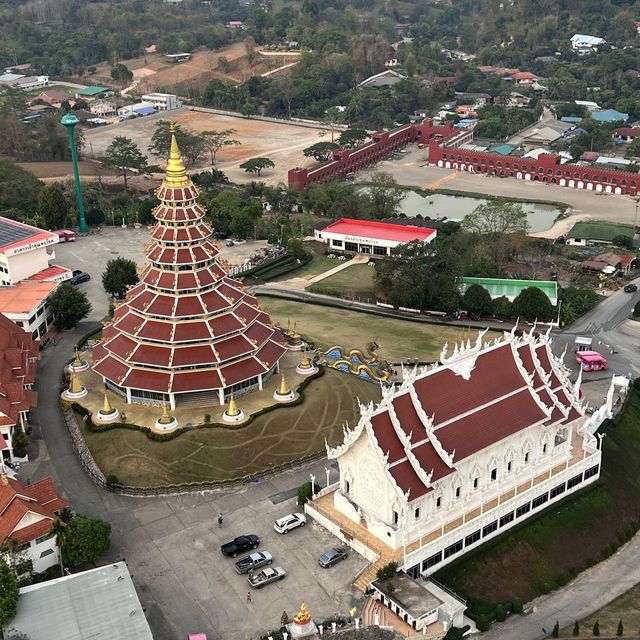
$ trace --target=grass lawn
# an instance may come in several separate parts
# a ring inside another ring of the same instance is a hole
[[[593,637],[592,632],[594,623],[598,620],[601,636],[608,637],[616,636],[619,621],[622,620],[625,636],[635,636],[640,628],[640,583],[588,617],[579,622],[580,630],[580,638]],[[573,637],[573,625],[560,630],[560,637]]]
[[[286,300],[267,296],[259,296],[261,306],[268,311],[274,321],[282,326],[287,326],[287,321],[296,322],[299,333],[315,343],[316,347],[327,349],[337,344],[348,349],[358,348],[363,349],[372,340],[380,345],[379,353],[382,358],[394,363],[411,358],[417,358],[421,361],[436,361],[445,342],[452,346],[454,342],[469,338],[474,340],[478,331],[456,327],[414,322],[399,319],[387,318],[360,312]],[[499,334],[490,332],[485,336],[485,340],[493,339]]]
[[[366,264],[355,264],[315,283],[308,287],[309,292],[322,293],[338,297],[353,299],[353,298],[375,300],[375,269]]]
[[[324,375],[311,382],[304,391],[305,399],[303,403],[290,407],[281,407],[257,417],[245,427],[232,429],[218,427],[202,428],[191,430],[168,442],[151,441],[143,432],[125,429],[114,429],[100,433],[91,432],[79,421],[83,435],[98,465],[105,475],[115,474],[120,482],[134,486],[149,486],[206,480],[227,480],[253,473],[324,450],[325,439],[334,446],[342,441],[344,422],[355,423],[359,417],[357,397],[365,404],[380,399],[380,388],[376,385],[337,371],[327,370]]]
[[[553,505],[549,510],[467,556],[436,574],[436,578],[468,599],[472,610],[482,611],[484,602],[505,602],[516,596],[526,601],[537,595],[548,592],[566,583],[579,572],[609,556],[638,529],[638,506],[640,495],[640,392],[633,390],[622,414],[616,422],[604,423],[607,436],[603,442],[603,456],[601,480],[595,485],[561,503]]]
[[[310,262],[298,269],[274,278],[269,281],[278,281],[287,280],[293,278],[305,277],[310,278],[329,270],[339,265],[341,263],[333,259],[328,258],[324,253],[326,249],[326,244],[314,241],[304,243],[305,248],[312,252],[313,256]]]

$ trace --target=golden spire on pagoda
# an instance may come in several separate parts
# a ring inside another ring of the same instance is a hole
[[[236,403],[235,398],[233,394],[231,394],[226,414],[231,417],[237,416],[241,413]]]
[[[169,159],[167,165],[165,183],[166,186],[172,188],[178,188],[186,186],[189,182],[184,163],[176,140],[175,133],[176,132],[175,123],[170,123],[171,146]]]
[[[83,387],[79,379],[74,371],[71,371],[70,385],[69,389],[71,393],[76,394],[83,392]]]
[[[107,395],[106,391],[105,389],[104,395],[104,399],[103,403],[102,412],[104,414],[112,414],[113,410],[111,406]]]
[[[294,617],[294,622],[298,624],[305,624],[311,620],[310,612],[308,611],[304,602],[301,603],[301,604],[299,613]]]
[[[280,385],[278,390],[278,394],[282,396],[286,396],[289,395],[290,391],[286,382],[284,373],[282,373],[281,378]]]
[[[163,405],[163,412],[158,422],[161,424],[169,424],[171,423],[173,419],[168,410],[167,405],[165,402]]]

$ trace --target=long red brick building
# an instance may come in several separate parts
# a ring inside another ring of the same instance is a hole
[[[371,142],[354,150],[339,150],[334,152],[333,160],[312,169],[296,168],[289,170],[288,177],[289,186],[301,192],[309,184],[327,182],[366,168],[413,142],[429,146],[429,163],[438,167],[514,178],[527,181],[548,183],[595,192],[637,195],[640,176],[632,172],[564,162],[559,155],[551,153],[541,155],[537,158],[523,158],[460,148],[472,140],[474,132],[456,129],[451,121],[436,126],[432,120],[426,120],[419,124],[409,124],[391,131],[373,134]]]

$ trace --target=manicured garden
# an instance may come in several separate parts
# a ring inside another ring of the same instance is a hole
[[[323,279],[309,286],[307,290],[313,293],[317,293],[336,297],[369,301],[375,301],[375,269],[366,263],[362,264],[354,264]]]
[[[638,506],[640,498],[640,385],[638,380],[622,412],[615,420],[606,422],[600,429],[604,432],[602,472],[600,481],[583,492],[570,497],[529,521],[438,572],[435,578],[468,599],[471,614],[483,623],[496,619],[496,605],[501,605],[497,612],[502,618],[502,611],[509,609],[514,598],[525,602],[540,594],[547,593],[567,583],[580,572],[611,555],[622,544],[632,537],[638,529]]]

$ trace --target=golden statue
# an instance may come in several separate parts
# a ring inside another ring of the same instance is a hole
[[[72,365],[73,367],[78,368],[82,367],[82,363],[79,356],[79,353],[77,345],[75,347],[75,359]]]
[[[294,617],[294,623],[301,625],[308,623],[311,619],[310,613],[309,613],[304,602],[302,602],[299,613]]]
[[[239,416],[240,411],[237,405],[233,394],[231,394],[229,401],[228,407],[226,411],[226,414],[231,417]]]
[[[308,369],[312,367],[311,362],[309,356],[305,354],[300,364],[300,368],[303,369]]]
[[[163,425],[170,424],[173,420],[172,416],[169,413],[166,402],[164,405],[163,403],[163,412],[158,422]]]

